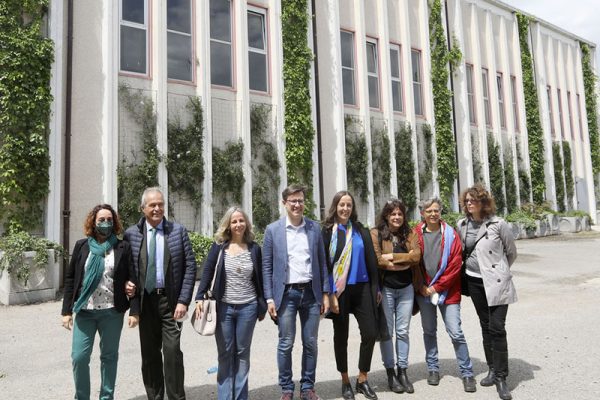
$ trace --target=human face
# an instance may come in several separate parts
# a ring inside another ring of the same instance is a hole
[[[239,211],[235,211],[231,216],[229,226],[230,231],[233,239],[237,241],[241,240],[245,232],[246,228],[246,221],[243,214]]]
[[[465,202],[468,213],[472,215],[474,219],[479,219],[481,214],[482,207],[481,200],[476,199],[475,197],[468,193],[465,197]]]
[[[397,207],[386,217],[386,221],[389,228],[392,232],[395,232],[399,230],[402,225],[404,221],[404,216],[400,209],[400,208]]]
[[[284,205],[289,219],[295,225],[300,225],[303,216],[304,206],[304,195],[302,192],[298,192],[289,195],[286,200],[282,200]]]
[[[110,210],[104,209],[100,209],[96,214],[95,221],[95,225],[97,225],[102,222],[109,221],[113,222],[114,223],[112,214]]]
[[[145,204],[142,210],[147,221],[152,227],[156,227],[162,221],[164,214],[164,199],[162,193],[155,191],[146,194],[145,199]]]
[[[433,204],[421,212],[421,214],[428,226],[439,225],[441,216],[441,208],[439,204],[434,202]]]
[[[353,206],[352,198],[348,195],[343,195],[340,199],[337,205],[336,210],[336,221],[340,224],[346,225],[347,224],[352,212]]]

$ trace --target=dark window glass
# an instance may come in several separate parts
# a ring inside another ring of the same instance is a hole
[[[210,0],[210,38],[224,41],[231,42],[231,6],[230,1],[225,0]]]
[[[135,23],[144,24],[144,14],[145,0],[122,0],[122,18],[123,20]]]
[[[121,25],[121,29],[120,66],[121,70],[145,74],[146,72],[146,30]]]
[[[191,5],[190,0],[167,0],[167,29],[185,33],[191,33]]]
[[[267,75],[267,68],[266,57],[264,54],[249,52],[249,70],[251,71],[249,79],[250,79],[249,84],[250,89],[259,91],[268,92]]]
[[[265,50],[265,35],[264,16],[260,14],[253,12],[248,12],[248,39],[249,47],[257,49]]]
[[[211,83],[217,85],[232,87],[232,62],[231,45],[219,42],[211,41]]]
[[[191,36],[184,35],[168,32],[167,37],[168,59],[168,77],[171,79],[175,79],[188,81],[192,81],[192,65],[193,65],[191,57]]]

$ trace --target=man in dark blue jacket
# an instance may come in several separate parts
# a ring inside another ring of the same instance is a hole
[[[180,348],[180,335],[181,323],[176,321],[184,317],[192,298],[196,273],[195,258],[186,229],[179,224],[168,221],[164,216],[164,196],[159,188],[153,187],[145,190],[142,196],[141,209],[144,215],[138,224],[129,227],[125,233],[125,239],[131,244],[135,269],[139,284],[137,288],[128,282],[128,295],[136,291],[141,294],[141,311],[139,327],[142,361],[142,374],[148,400],[163,400],[166,388],[168,399],[185,400],[183,355]]]

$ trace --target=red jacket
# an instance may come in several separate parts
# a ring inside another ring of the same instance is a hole
[[[448,263],[445,272],[436,282],[433,286],[438,293],[448,290],[445,304],[457,304],[461,302],[461,284],[460,273],[462,262],[462,245],[459,236],[455,230],[443,221],[441,221],[442,237],[441,247],[443,252],[444,244],[444,229],[452,229],[454,234],[454,239],[448,259]],[[422,255],[424,252],[423,230],[426,224],[421,221],[413,230],[417,236]],[[433,277],[429,277],[425,269],[423,262],[423,258],[421,258],[420,267],[425,280],[425,284],[429,285]]]

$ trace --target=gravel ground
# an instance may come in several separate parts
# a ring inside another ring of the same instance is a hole
[[[519,302],[509,308],[507,323],[510,358],[510,375],[508,380],[514,399],[600,399],[600,377],[598,373],[600,354],[600,313],[597,305],[600,294],[600,232],[517,241],[519,255],[513,269]],[[71,334],[62,328],[60,322],[60,301],[23,306],[0,307],[0,399],[73,399],[73,388],[70,357]],[[379,349],[375,349],[369,381],[382,400],[410,397],[452,399],[498,399],[495,389],[478,386],[476,393],[468,394],[463,391],[450,341],[441,324],[438,335],[442,379],[438,387],[427,386],[420,319],[415,317],[412,321],[409,376],[414,383],[415,395],[395,394],[389,391]],[[208,374],[207,370],[218,363],[214,338],[198,336],[186,321],[182,338],[186,370],[186,388],[188,399],[216,399],[216,374]],[[257,324],[254,334],[250,380],[250,399],[278,399],[276,352],[277,329],[269,320]],[[116,399],[146,399],[141,377],[138,331],[124,327],[123,331],[116,394]],[[341,382],[335,367],[333,351],[331,322],[325,319],[321,326],[316,390],[323,399],[340,399]],[[463,298],[463,325],[478,382],[487,370],[484,360],[478,321],[471,300]],[[358,327],[352,322],[349,346],[351,374],[356,374],[359,340]],[[99,384],[99,352],[96,344],[92,358],[92,399],[97,396]],[[294,376],[299,377],[301,344],[298,336],[294,353]]]

